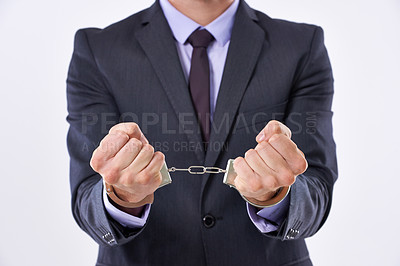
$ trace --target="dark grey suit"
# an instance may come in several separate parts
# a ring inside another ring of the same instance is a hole
[[[241,1],[236,16],[226,63],[218,97],[208,152],[204,151],[199,130],[171,31],[157,1],[152,7],[104,29],[86,29],[77,31],[74,51],[68,75],[67,86],[69,120],[68,145],[71,161],[72,212],[77,222],[100,246],[97,265],[306,265],[312,265],[303,238],[313,235],[322,226],[328,215],[331,203],[333,185],[337,177],[335,146],[332,136],[331,111],[333,80],[328,56],[323,43],[323,33],[319,27],[271,19],[264,14],[253,10]],[[89,162],[92,152],[111,126],[119,122],[136,121],[151,143],[165,154],[168,166],[186,167],[190,165],[201,165],[225,167],[228,159],[243,155],[247,150],[256,146],[255,137],[271,118],[280,120],[293,131],[293,140],[305,154],[309,164],[308,170],[298,177],[290,192],[290,208],[286,218],[277,233],[261,234],[248,217],[245,203],[237,191],[222,184],[222,175],[190,176],[184,173],[172,173],[173,183],[156,191],[148,222],[144,228],[136,231],[124,228],[108,216],[103,205],[101,177],[91,169]],[[215,219],[214,225],[208,229],[202,222],[205,214]]]

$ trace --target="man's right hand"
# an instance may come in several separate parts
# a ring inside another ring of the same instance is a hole
[[[109,132],[100,143],[99,147],[93,152],[90,164],[92,168],[102,176],[105,182],[112,185],[117,196],[124,201],[135,203],[139,202],[149,195],[154,193],[160,184],[162,179],[160,171],[163,165],[165,157],[163,153],[159,152],[154,152],[154,149],[147,140],[136,123],[121,123],[112,127]]]

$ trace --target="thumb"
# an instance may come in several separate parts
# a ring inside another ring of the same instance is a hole
[[[290,138],[292,134],[290,130],[287,126],[280,122],[275,120],[272,120],[268,122],[268,123],[260,132],[256,137],[256,141],[259,143],[265,140],[268,141],[273,135],[277,134],[281,134],[285,135]]]
[[[139,140],[144,144],[148,144],[149,143],[147,139],[142,132],[138,124],[137,124],[133,122],[126,122],[124,123],[120,123],[115,125],[110,129],[109,133],[111,133],[115,131],[121,131],[126,133],[129,137],[130,138],[135,138]]]

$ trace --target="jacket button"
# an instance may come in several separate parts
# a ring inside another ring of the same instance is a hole
[[[210,228],[214,226],[215,224],[215,217],[209,214],[208,214],[203,217],[203,223],[206,228]]]

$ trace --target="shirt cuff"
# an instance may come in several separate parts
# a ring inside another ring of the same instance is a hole
[[[124,212],[120,210],[113,205],[111,203],[107,195],[103,189],[103,200],[105,208],[109,215],[115,220],[122,225],[122,226],[127,227],[134,229],[142,228],[145,224],[147,220],[151,208],[151,204],[146,204],[141,217],[137,217]]]
[[[287,213],[289,206],[290,201],[287,195],[280,203],[270,207],[264,208],[258,211],[257,208],[247,203],[247,211],[250,218],[254,225],[263,233],[267,233],[272,232],[277,230],[284,219]]]

